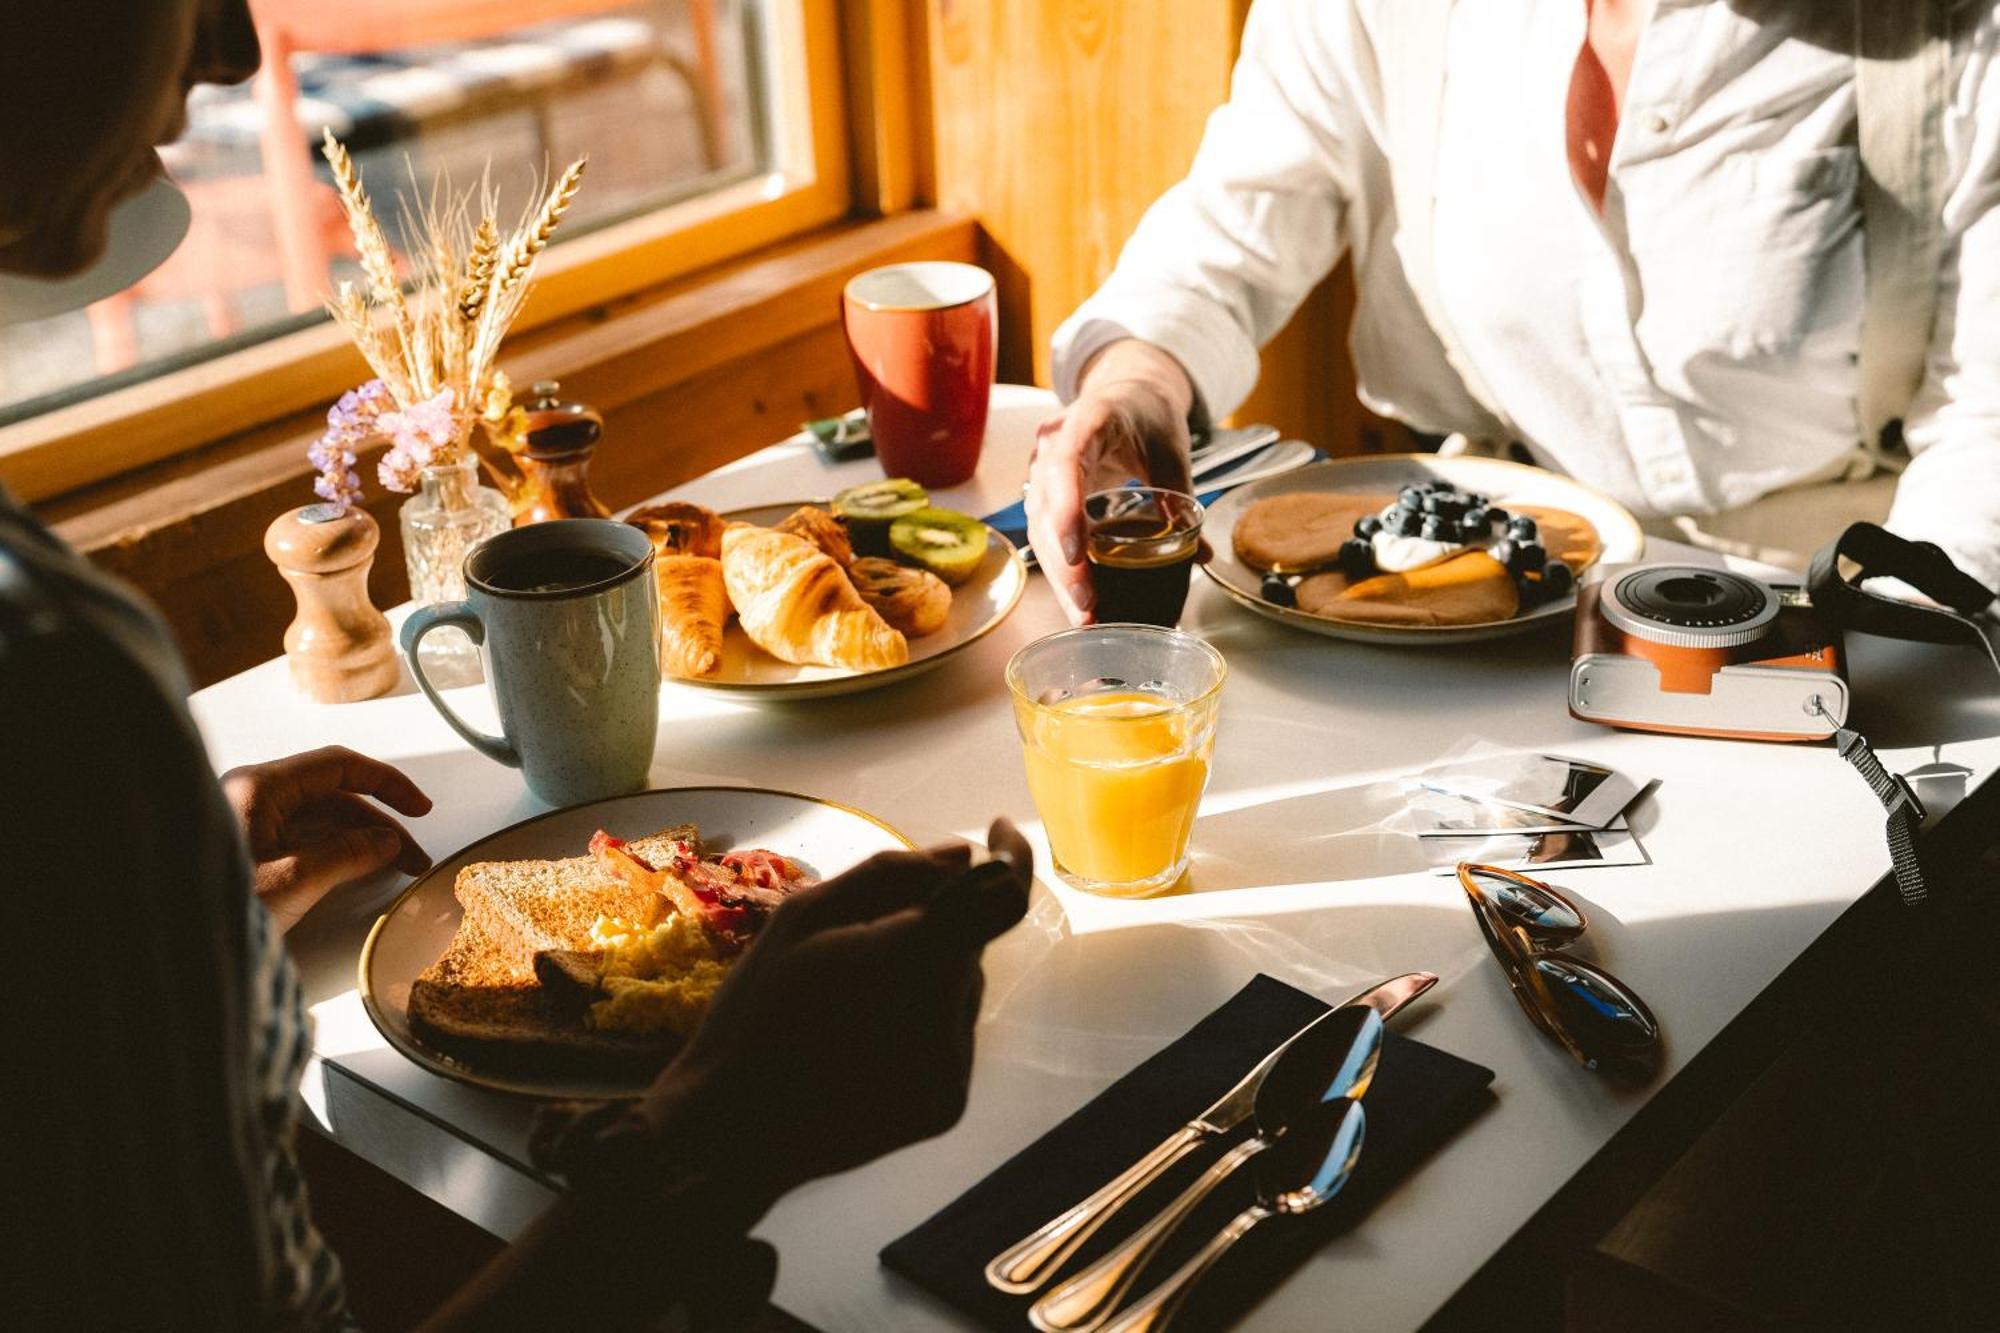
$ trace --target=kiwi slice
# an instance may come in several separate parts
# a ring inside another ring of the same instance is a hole
[[[846,520],[854,548],[860,553],[886,556],[890,553],[888,529],[892,520],[924,509],[929,503],[926,491],[916,482],[902,478],[893,478],[845,489],[833,497],[832,508],[835,514]]]
[[[894,519],[889,528],[889,543],[897,556],[932,572],[949,585],[958,586],[970,578],[980,566],[988,548],[988,530],[980,520],[951,510],[927,507]]]

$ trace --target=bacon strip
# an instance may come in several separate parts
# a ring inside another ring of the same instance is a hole
[[[679,912],[705,920],[709,914],[708,904],[671,873],[653,868],[627,849],[625,842],[599,829],[589,843],[590,853],[611,873],[644,890],[661,895]]]

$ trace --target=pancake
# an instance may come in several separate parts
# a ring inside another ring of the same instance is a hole
[[[1301,572],[1322,568],[1336,562],[1342,544],[1354,536],[1354,523],[1394,503],[1394,496],[1329,492],[1300,492],[1263,498],[1248,506],[1234,524],[1232,543],[1238,559],[1259,572]]]
[[[1335,567],[1341,546],[1353,536],[1356,521],[1393,505],[1394,496],[1343,492],[1301,492],[1267,497],[1247,507],[1234,525],[1233,544],[1237,557],[1256,572],[1308,574],[1296,587],[1297,610],[1337,620],[1386,625],[1457,627],[1506,621],[1520,612],[1520,594],[1512,575],[1485,550],[1467,550],[1402,573],[1384,573],[1355,583]],[[1536,521],[1539,540],[1551,559],[1562,560],[1579,576],[1602,557],[1605,543],[1587,518],[1550,506],[1502,504],[1510,513]]]
[[[1299,610],[1333,619],[1373,624],[1438,627],[1475,625],[1511,619],[1519,610],[1519,595],[1509,571],[1484,551],[1469,551],[1405,573],[1380,575],[1354,583],[1335,570],[1302,579],[1296,591]]]
[[[1561,509],[1531,505],[1515,506],[1512,512],[1535,520],[1539,530],[1539,538],[1550,558],[1564,560],[1578,576],[1602,557],[1604,543],[1592,524],[1580,515]]]

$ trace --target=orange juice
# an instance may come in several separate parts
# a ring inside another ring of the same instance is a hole
[[[1145,894],[1167,889],[1182,872],[1195,813],[1206,784],[1214,734],[1213,698],[1191,706],[1159,693],[1116,689],[1038,705],[1016,698],[1017,714],[1024,742],[1028,783],[1060,871],[1103,891]]]

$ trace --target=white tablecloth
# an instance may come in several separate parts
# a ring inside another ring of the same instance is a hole
[[[1184,625],[1215,642],[1230,662],[1211,786],[1195,831],[1197,893],[1142,903],[1094,901],[1057,886],[990,956],[987,1006],[968,1114],[950,1134],[788,1196],[760,1229],[783,1254],[776,1303],[828,1331],[953,1327],[955,1315],[878,1267],[875,1253],[1264,970],[1335,1000],[1383,976],[1422,967],[1444,979],[1401,1029],[1495,1070],[1496,1103],[1376,1209],[1364,1226],[1332,1243],[1255,1312],[1247,1327],[1394,1329],[1417,1326],[1622,1126],[1651,1093],[1595,1079],[1529,1026],[1511,999],[1455,883],[1414,869],[1406,840],[1372,830],[1388,784],[1471,742],[1581,754],[1661,781],[1631,812],[1652,864],[1552,874],[1591,914],[1587,951],[1646,996],[1668,1033],[1661,1083],[1673,1076],[1887,868],[1880,806],[1830,749],[1613,733],[1571,720],[1565,709],[1566,633],[1428,651],[1359,646],[1297,633],[1250,615],[1197,577]],[[931,674],[875,694],[767,707],[666,685],[654,783],[740,782],[822,794],[879,814],[919,840],[981,835],[993,814],[1009,813],[1040,843],[1001,674],[1008,656],[1061,620],[1040,578],[1008,623]],[[429,1075],[384,1046],[355,994],[355,959],[369,923],[402,885],[387,878],[342,892],[293,933],[319,1030],[309,1098],[339,1141],[500,1235],[514,1234],[550,1196],[520,1165],[527,1107]],[[471,753],[409,686],[385,699],[330,708],[302,701],[276,660],[200,692],[192,702],[218,769],[335,741],[398,763],[439,800],[415,833],[440,854],[539,810],[514,773]],[[1862,722],[1893,768],[1938,774],[1918,787],[1935,814],[2000,767],[2000,713],[1972,655],[1864,641],[1851,646]],[[830,493],[879,473],[871,461],[831,467],[794,440],[703,477],[676,493],[722,508]],[[978,477],[939,501],[978,514],[1017,497],[1032,428],[1054,401],[1038,389],[1000,387]],[[493,721],[483,686],[454,697],[474,725]]]

